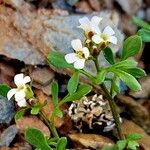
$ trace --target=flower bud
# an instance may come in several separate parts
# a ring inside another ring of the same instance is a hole
[[[89,33],[88,31],[88,37],[91,39],[94,34],[91,30]]]
[[[99,50],[96,46],[93,46],[92,55],[94,57],[98,56],[100,51]]]
[[[30,106],[34,106],[36,103],[36,99],[34,98],[30,98],[27,102]]]

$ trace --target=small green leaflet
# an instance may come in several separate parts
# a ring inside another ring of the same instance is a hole
[[[124,60],[128,58],[129,57],[136,55],[140,50],[142,46],[142,41],[141,37],[137,35],[132,35],[134,36],[131,36],[125,40],[124,45],[123,43],[123,48],[121,58],[121,60]]]
[[[103,52],[105,58],[111,65],[115,64],[115,61],[112,50],[112,49],[108,47],[104,49]]]
[[[77,71],[75,72],[74,73],[72,77],[71,77],[68,83],[67,88],[69,93],[72,94],[76,92],[78,86],[79,80],[79,72]]]
[[[7,94],[10,89],[10,87],[8,85],[4,84],[0,84],[0,95],[4,97],[7,97]]]
[[[118,69],[127,68],[133,68],[137,66],[137,62],[131,59],[126,59],[128,60],[124,60],[117,63],[107,68],[109,69],[114,68]]]
[[[51,51],[48,56],[48,62],[51,66],[52,65],[58,69],[70,68],[74,68],[73,67],[72,65],[67,63],[65,59],[63,54],[57,51]]]
[[[118,150],[124,150],[126,148],[127,144],[127,140],[120,140],[117,142]]]
[[[140,27],[145,29],[150,30],[150,24],[149,24],[146,22],[137,17],[133,16],[132,21],[133,19],[134,24],[135,24]]]
[[[112,69],[112,73],[113,72],[127,85],[130,89],[134,91],[138,91],[141,90],[141,86],[138,82],[133,76],[129,74],[124,71],[117,69]]]
[[[25,138],[27,141],[28,142],[32,145],[39,149],[44,150],[52,150],[48,144],[46,139],[44,135],[39,129],[33,128],[28,128],[25,132]]]
[[[19,120],[20,119],[24,116],[25,112],[27,109],[22,109],[18,111],[17,111],[15,115],[15,120]]]
[[[31,114],[33,115],[37,115],[40,111],[40,106],[33,106],[31,109]]]
[[[127,148],[131,150],[137,150],[137,147],[139,147],[139,144],[135,141],[129,141],[128,144]]]
[[[89,85],[83,84],[85,85],[79,85],[77,91],[71,95],[68,96],[64,98],[61,102],[63,103],[72,101],[79,100],[86,95],[92,90],[92,87]]]
[[[143,42],[150,42],[150,30],[145,29],[141,29],[138,31],[138,35],[141,36]]]
[[[122,68],[122,70],[130,74],[136,78],[140,78],[146,76],[146,74],[144,70],[140,68]]]
[[[61,137],[58,142],[56,148],[56,150],[66,150],[67,141],[66,137]]]
[[[95,82],[96,84],[100,84],[104,82],[107,72],[107,70],[105,69],[103,69],[99,72],[98,73],[96,77]]]
[[[51,84],[51,88],[52,98],[52,100],[55,107],[58,103],[58,86],[57,82],[53,80]]]
[[[139,140],[143,138],[143,135],[142,134],[134,133],[133,134],[129,134],[127,137],[128,140]]]

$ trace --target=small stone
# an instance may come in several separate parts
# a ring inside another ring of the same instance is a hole
[[[76,10],[78,12],[87,13],[91,13],[93,11],[91,7],[87,1],[85,0],[81,1],[79,1],[79,2],[75,4]]]
[[[150,8],[147,8],[146,13],[146,20],[150,22]]]
[[[50,132],[47,126],[39,119],[35,116],[32,116],[28,117],[24,117],[16,121],[16,125],[20,133],[25,133],[25,130],[28,128],[37,128],[41,130],[47,137],[50,137]]]
[[[90,5],[91,5],[92,8],[96,11],[100,11],[101,7],[100,2],[99,0],[88,0]]]
[[[45,86],[49,84],[50,84],[50,83],[54,77],[54,73],[51,69],[47,67],[43,67],[43,68],[38,67],[34,69],[33,70],[30,76],[32,78],[33,82],[36,82],[40,84],[41,85]]]
[[[14,116],[15,112],[14,107],[15,109],[13,100],[8,101],[7,98],[0,96],[0,123],[2,124],[6,124],[4,123],[9,124],[12,119]]]
[[[121,0],[116,0],[124,11],[128,14],[131,15],[135,14],[141,7],[142,5],[142,0],[125,0],[127,1]]]
[[[87,134],[77,133],[75,134],[70,134],[68,135],[69,137],[73,143],[76,149],[77,148],[91,148],[95,150],[97,150],[103,148],[105,146],[111,146],[113,145],[113,141],[110,139],[101,135],[91,134]]]
[[[25,0],[3,0],[4,2],[5,3],[12,6],[13,7],[17,9],[21,7],[23,5],[24,1]]]
[[[0,147],[3,146],[9,146],[11,142],[12,142],[18,132],[17,127],[16,129],[16,125],[12,125],[9,127],[5,130],[4,130],[0,136]]]

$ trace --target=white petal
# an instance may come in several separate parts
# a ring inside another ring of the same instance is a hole
[[[88,18],[86,17],[81,18],[79,19],[79,23],[82,25],[83,24],[90,24],[90,22]]]
[[[16,92],[15,97],[16,102],[17,101],[21,99],[24,99],[25,97],[25,91],[23,90]]]
[[[89,50],[87,47],[85,47],[82,49],[85,57],[87,59],[89,56],[90,55]]]
[[[78,27],[83,29],[87,34],[92,30],[90,25],[87,24],[83,24],[79,26]]]
[[[78,58],[76,54],[77,53],[69,53],[71,54],[66,54],[65,56],[65,60],[68,61],[66,62],[70,64],[78,60]]]
[[[110,36],[108,40],[110,42],[114,44],[117,44],[117,38],[114,36]]]
[[[93,32],[97,34],[101,34],[101,30],[100,30],[99,26],[93,25],[91,27]]]
[[[12,97],[12,96],[16,94],[16,89],[12,89],[8,91],[7,96],[7,97],[9,101]]]
[[[25,107],[27,104],[25,99],[22,99],[17,102],[18,106],[23,107]]]
[[[114,30],[109,26],[108,26],[104,29],[103,33],[104,33],[110,36],[115,34]]]
[[[31,81],[31,78],[29,76],[25,76],[23,80],[24,81],[24,85],[25,84]]]
[[[75,51],[81,50],[82,48],[82,44],[81,40],[77,39],[73,40],[72,39],[71,44],[72,46]]]
[[[20,74],[15,75],[14,80],[15,83],[18,87],[19,85],[24,83],[23,78],[24,75],[22,73]]]
[[[93,16],[91,19],[91,23],[97,25],[99,24],[102,19],[102,18],[97,16]]]
[[[83,69],[85,64],[85,59],[80,59],[78,60],[74,63],[74,67],[77,69]]]
[[[103,40],[100,36],[101,35],[94,35],[92,38],[93,41],[97,44],[101,43]]]

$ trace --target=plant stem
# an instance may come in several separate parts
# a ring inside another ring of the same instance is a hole
[[[55,127],[54,122],[54,121],[49,122],[45,116],[42,112],[39,113],[40,115],[43,119],[47,125],[47,127],[48,125],[53,135],[56,139],[59,139],[59,136]]]
[[[116,126],[119,138],[120,139],[124,139],[124,136],[122,132],[121,126],[119,113],[117,111],[117,107],[115,102],[113,98],[112,97],[104,84],[101,84],[101,87],[104,92],[105,93],[109,103],[113,116]]]
[[[107,89],[105,85],[106,84],[102,84],[100,85],[108,100],[112,113],[114,119],[118,134],[119,138],[120,139],[124,139],[124,136],[122,132],[121,126],[119,113],[117,111],[117,107],[115,102],[111,94]],[[95,67],[96,65],[97,72],[100,71],[100,65],[99,67],[98,56],[95,61],[94,60],[95,63]],[[112,88],[111,91],[112,93]]]

